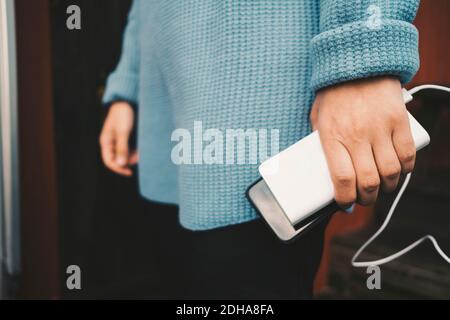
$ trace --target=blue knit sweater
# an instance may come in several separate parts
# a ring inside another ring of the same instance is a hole
[[[310,132],[309,114],[315,90],[344,81],[384,74],[397,75],[404,84],[411,79],[419,67],[417,30],[411,23],[415,16],[419,0],[151,0],[134,0],[125,34],[121,59],[116,69],[108,79],[104,100],[106,106],[117,100],[129,101],[138,106],[138,148],[140,156],[139,172],[140,190],[144,197],[160,202],[175,203],[180,206],[180,220],[182,225],[191,230],[205,230],[245,222],[256,218],[256,214],[244,196],[247,187],[258,178],[257,164],[190,164],[176,165],[172,160],[171,155],[176,143],[171,140],[174,129],[183,128],[194,134],[194,122],[201,122],[204,130],[212,128],[224,133],[228,129],[279,129],[279,149],[284,149]],[[200,151],[192,150],[192,158],[196,157]]]

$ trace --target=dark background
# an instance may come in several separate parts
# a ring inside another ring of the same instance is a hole
[[[149,285],[146,275],[155,272],[148,250],[151,240],[150,217],[154,208],[138,196],[137,183],[135,178],[123,178],[108,172],[102,165],[99,152],[98,138],[105,113],[101,100],[106,78],[117,63],[120,56],[122,35],[130,4],[130,0],[96,0],[74,1],[50,0],[54,90],[54,114],[58,188],[61,282],[62,297],[76,297],[80,295],[87,297],[134,297],[139,294],[140,288]],[[65,289],[65,267],[72,264],[79,265],[83,272],[83,281],[84,289],[79,292],[72,292]],[[66,27],[66,8],[73,3],[79,5],[82,11],[82,30],[70,32]]]

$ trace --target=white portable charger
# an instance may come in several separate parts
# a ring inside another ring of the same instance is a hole
[[[276,235],[283,241],[290,241],[300,236],[312,228],[317,223],[325,219],[339,209],[334,201],[334,189],[320,140],[319,133],[316,131],[301,140],[273,157],[262,163],[259,168],[262,179],[253,184],[247,191],[248,198]],[[358,256],[386,227],[410,179],[410,175],[408,175],[394,202],[384,224],[357,252],[352,261],[353,266],[363,267],[378,265],[391,261],[410,250],[427,239],[431,240],[438,251],[445,260],[450,263],[450,258],[444,254],[433,237],[426,236],[396,254],[381,260],[368,262],[355,262]],[[417,150],[422,149],[430,143],[430,137],[424,128],[408,113],[411,131]],[[409,91],[403,88],[403,95],[405,103],[411,102],[413,94],[423,89],[436,89],[450,92],[450,88],[432,85],[425,85],[414,88]]]

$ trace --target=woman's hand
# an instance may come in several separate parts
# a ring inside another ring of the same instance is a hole
[[[132,171],[130,167],[137,164],[138,158],[136,151],[129,152],[129,141],[134,125],[134,111],[131,105],[125,102],[117,102],[111,105],[102,130],[99,141],[100,141],[101,151],[103,161],[106,167],[118,174],[125,176],[132,176]]]
[[[335,199],[340,206],[345,208],[357,202],[363,205],[371,205],[376,201],[380,184],[386,192],[393,191],[397,186],[401,172],[406,173],[411,172],[414,166],[416,150],[410,129],[407,111],[402,97],[400,81],[392,77],[378,77],[344,83],[326,88],[318,92],[311,113],[311,120],[314,130],[318,130],[327,160],[335,190]]]

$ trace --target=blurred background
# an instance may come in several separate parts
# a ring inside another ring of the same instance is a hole
[[[152,214],[164,214],[163,208],[139,198],[136,179],[121,178],[110,173],[102,166],[98,145],[98,138],[104,116],[101,100],[106,78],[118,61],[130,0],[0,0],[0,132],[1,136],[0,223],[1,264],[0,281],[2,298],[72,299],[79,298],[163,298],[165,284],[155,282],[153,274],[158,272],[149,246],[157,229],[152,224]],[[450,268],[437,254],[429,243],[396,261],[382,267],[382,290],[367,290],[365,269],[354,269],[349,264],[353,254],[381,223],[392,201],[392,197],[382,196],[375,208],[357,208],[354,214],[337,213],[327,229],[325,251],[315,285],[315,293],[318,298],[331,299],[450,298]],[[426,150],[420,152],[412,181],[388,229],[368,250],[365,258],[374,259],[391,254],[426,234],[433,234],[446,252],[450,251],[450,95],[432,91],[425,91],[418,94],[408,108],[430,134],[432,143]],[[450,86],[450,44],[447,40],[450,29],[450,0],[423,0],[415,23],[420,33],[421,70],[409,86],[432,83]],[[68,290],[66,286],[66,267],[77,264],[82,270],[82,290]],[[82,30],[67,30],[67,8],[74,4],[81,8]]]

